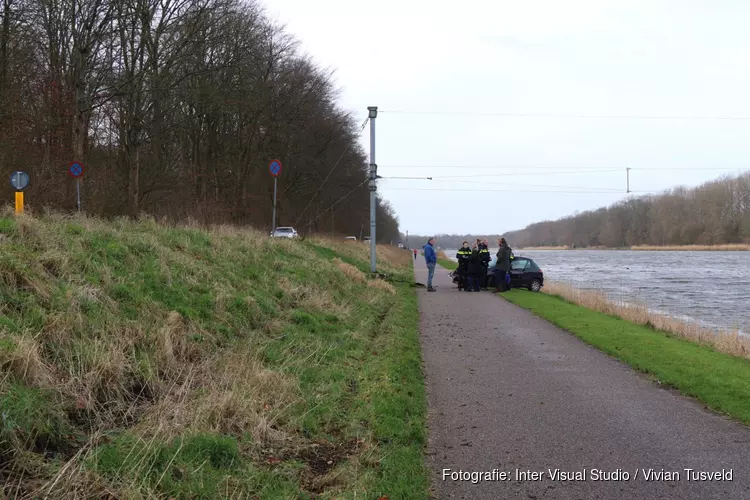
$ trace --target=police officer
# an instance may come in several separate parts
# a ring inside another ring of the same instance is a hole
[[[487,240],[482,240],[478,245],[479,257],[479,261],[481,265],[480,278],[480,284],[482,290],[487,290],[487,272],[491,258]]]
[[[458,290],[467,289],[468,273],[468,265],[472,252],[467,241],[464,241],[462,247],[458,251],[456,255],[458,266],[457,272],[459,276],[458,286]]]
[[[472,244],[472,250],[468,260],[467,270],[468,274],[467,281],[467,287],[464,291],[471,292],[480,292],[480,278],[483,268],[480,261],[479,256],[478,244]]]

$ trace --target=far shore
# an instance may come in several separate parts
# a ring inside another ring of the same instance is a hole
[[[750,244],[722,244],[720,245],[642,245],[627,247],[603,247],[599,246],[593,247],[583,247],[555,246],[547,246],[519,247],[518,250],[610,250],[614,251],[618,250],[647,251],[750,251]]]

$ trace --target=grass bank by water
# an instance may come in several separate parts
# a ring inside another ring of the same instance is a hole
[[[650,375],[657,380],[703,402],[708,407],[733,417],[750,425],[750,360],[720,352],[708,346],[701,345],[648,326],[635,324],[629,321],[571,303],[559,296],[516,289],[503,295],[506,300],[525,308],[606,353],[627,363],[634,368]]]
[[[162,226],[151,220],[110,222],[53,215],[18,218],[0,215],[0,466],[1,498],[312,498],[427,498],[428,481],[423,462],[426,411],[418,338],[418,313],[409,252],[379,247],[379,268],[393,280],[372,279],[368,274],[368,248],[347,242],[272,240],[259,232],[223,227],[209,229]]]
[[[544,293],[558,296],[570,302],[584,307],[588,309],[623,319],[639,325],[647,326],[696,343],[712,347],[719,351],[736,356],[744,357],[750,360],[750,337],[740,335],[739,330],[731,331],[714,329],[702,326],[698,322],[685,320],[674,316],[660,313],[650,310],[646,304],[636,303],[629,303],[625,304],[611,300],[604,292],[596,290],[582,290],[565,284],[548,281],[543,289]]]
[[[447,254],[443,250],[439,250],[436,252],[438,265],[450,271],[456,270],[458,266],[457,262],[449,258]]]

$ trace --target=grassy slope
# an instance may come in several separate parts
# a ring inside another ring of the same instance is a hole
[[[442,250],[437,250],[437,263],[442,267],[450,271],[456,270],[458,266],[457,262],[454,261],[448,257],[446,253]]]
[[[50,499],[86,494],[101,498],[110,490],[122,498],[306,498],[317,492],[324,498],[426,498],[428,484],[422,456],[425,439],[425,402],[419,350],[417,301],[412,288],[411,261],[408,252],[379,249],[379,267],[395,279],[393,284],[368,278],[368,249],[356,244],[271,240],[256,232],[222,228],[211,230],[163,227],[152,221],[110,223],[51,215],[37,219],[0,217],[0,483],[9,499],[51,491]]]
[[[750,361],[718,352],[712,349],[657,331],[575,305],[555,296],[518,290],[503,295],[508,301],[530,310],[535,314],[566,330],[608,354],[623,361],[638,370],[649,374],[661,382],[678,389],[683,394],[697,398],[711,408],[731,416],[750,425]]]
[[[446,269],[446,270],[453,271],[457,269],[458,265],[456,262],[449,259],[438,258],[438,264],[442,267]]]

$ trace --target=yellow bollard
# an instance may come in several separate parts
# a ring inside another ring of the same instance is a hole
[[[18,214],[23,213],[24,207],[24,199],[23,192],[18,190],[15,194],[15,213]]]

